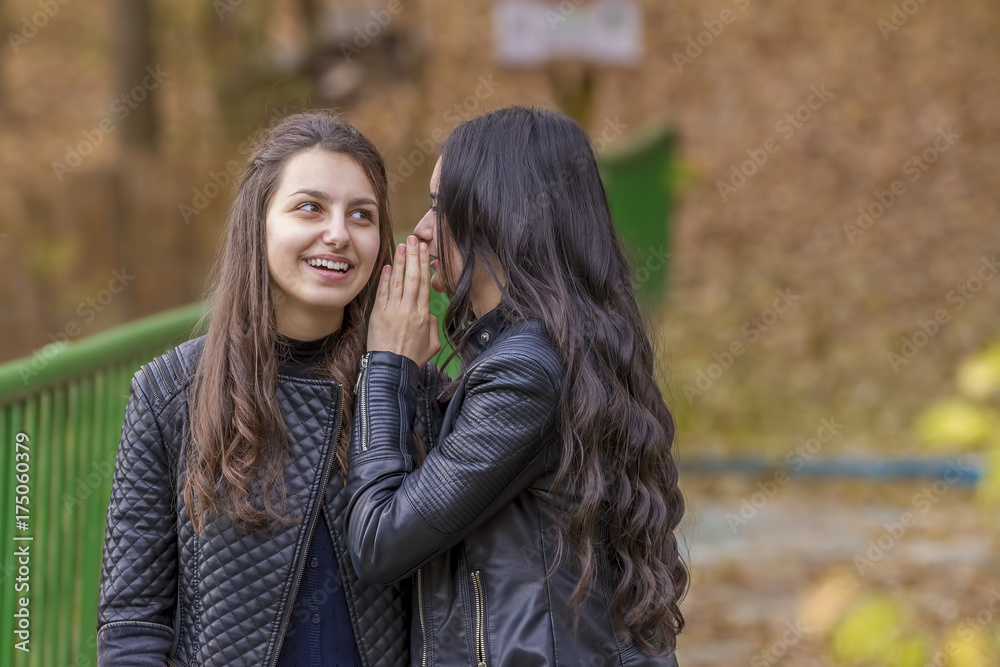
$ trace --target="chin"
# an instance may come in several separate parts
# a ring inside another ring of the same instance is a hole
[[[357,297],[361,290],[356,293],[333,295],[312,295],[312,298],[302,300],[310,307],[324,309],[341,309],[345,308]]]

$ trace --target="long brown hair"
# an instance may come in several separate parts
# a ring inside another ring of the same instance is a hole
[[[301,517],[284,517],[287,434],[277,395],[278,353],[279,338],[267,264],[265,224],[270,200],[279,184],[288,160],[304,150],[319,149],[343,154],[353,159],[365,172],[375,192],[378,205],[380,248],[375,268],[390,262],[393,244],[385,165],[375,146],[357,130],[326,111],[291,115],[263,134],[248,161],[228,217],[225,242],[217,260],[211,296],[210,322],[190,392],[191,431],[185,464],[186,480],[183,495],[194,529],[199,532],[207,519],[223,515],[245,532],[274,523],[290,525]],[[328,346],[322,373],[343,385],[344,416],[334,452],[343,474],[346,469],[357,362],[367,347],[367,320],[377,288],[378,270],[373,274],[359,295],[345,308],[343,323],[335,345]]]
[[[618,633],[649,652],[672,652],[685,621],[678,605],[687,589],[689,574],[679,552],[675,531],[685,510],[673,453],[674,421],[654,377],[655,354],[633,292],[632,271],[615,229],[589,138],[581,128],[564,114],[513,106],[491,112],[460,125],[444,143],[438,198],[437,238],[458,248],[463,266],[448,267],[446,249],[438,249],[447,284],[455,286],[443,325],[456,350],[463,350],[472,312],[470,291],[477,262],[499,267],[507,278],[500,304],[517,319],[541,319],[561,354],[566,368],[560,404],[561,457],[554,484],[561,521],[550,575],[565,557],[575,555],[581,576],[569,600],[569,610],[578,611],[599,571],[611,573],[611,615]]]

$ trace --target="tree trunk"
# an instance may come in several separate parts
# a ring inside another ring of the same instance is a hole
[[[158,207],[160,170],[157,153],[159,130],[158,103],[161,77],[156,75],[158,66],[153,43],[153,11],[151,0],[115,0],[113,7],[114,14],[115,78],[116,100],[113,109],[120,148],[114,199],[115,209],[110,222],[113,248],[111,255],[116,266],[137,267],[137,280],[120,294],[128,318],[133,318],[146,314],[164,300],[164,295],[158,293],[172,276],[163,275],[162,256],[170,256],[172,246],[164,236],[167,232]],[[149,248],[157,248],[158,252],[150,253]]]
[[[14,34],[18,34],[15,26],[8,14],[7,3],[0,0],[0,33],[4,38],[5,44],[0,55],[0,121],[6,126],[10,119],[10,110],[7,101],[9,99],[7,88],[6,81],[2,74],[5,70],[3,63],[3,57],[9,57],[7,48],[12,48],[11,38],[7,35]]]
[[[137,150],[143,152],[155,152],[158,136],[157,100],[159,83],[158,77],[151,75],[157,68],[152,40],[152,10],[150,0],[115,0],[115,12],[116,80],[119,99],[128,107],[128,115],[120,121],[119,135],[122,146],[127,153]]]

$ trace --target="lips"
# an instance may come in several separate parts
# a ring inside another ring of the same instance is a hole
[[[339,266],[347,266],[346,270],[339,270],[322,266],[315,266],[304,260],[305,266],[312,272],[326,281],[334,282],[338,282],[346,280],[353,275],[355,267],[349,263],[335,263]]]
[[[350,268],[350,264],[345,262],[334,262],[327,260],[311,260],[306,263],[317,268],[332,270],[343,272],[348,270]]]
[[[305,261],[312,266],[335,270],[345,271],[353,266],[353,263],[344,256],[324,254],[306,258]]]

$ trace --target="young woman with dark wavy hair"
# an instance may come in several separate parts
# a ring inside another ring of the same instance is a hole
[[[391,259],[392,236],[384,162],[373,145],[354,128],[323,112],[295,114],[270,129],[250,156],[228,219],[226,238],[217,265],[207,334],[186,342],[142,367],[133,379],[118,453],[105,541],[98,624],[98,662],[113,667],[148,665],[320,665],[402,667],[408,664],[408,607],[399,588],[359,584],[343,543],[344,478],[354,405],[352,389],[367,337],[366,319],[374,300],[378,268]]]
[[[590,142],[581,128],[561,113],[515,107],[489,113],[459,126],[444,144],[430,183],[432,207],[383,273],[368,330],[368,351],[362,359],[348,476],[347,544],[360,577],[374,583],[396,582],[413,575],[412,664],[425,666],[675,665],[676,637],[685,624],[678,604],[689,584],[675,534],[684,509],[672,447],[674,423],[654,378],[654,353],[633,294],[632,272],[614,227]],[[427,305],[430,286],[451,296],[443,325],[462,362],[462,373],[453,383],[427,362],[437,350],[436,322]]]

